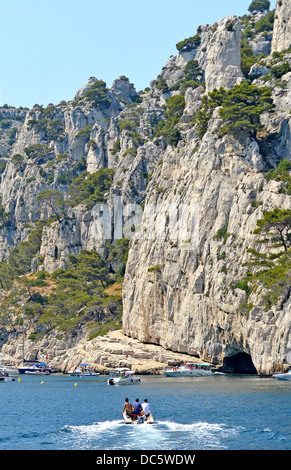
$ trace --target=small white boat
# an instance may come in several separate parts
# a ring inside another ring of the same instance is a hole
[[[99,376],[100,374],[100,373],[93,371],[87,371],[89,370],[82,372],[76,375],[79,377],[92,377]]]
[[[50,375],[50,372],[49,371],[33,370],[27,370],[26,372],[25,370],[25,375],[35,375],[39,376]]]
[[[78,367],[72,370],[69,370],[68,373],[72,376],[77,376],[82,373],[82,371],[80,367]]]
[[[108,386],[109,385],[120,385],[135,384],[141,382],[140,378],[139,378],[135,376],[135,371],[133,371],[127,368],[117,368],[110,372],[110,377],[107,381]]]
[[[126,411],[124,411],[123,416],[125,424],[152,424],[155,422],[152,414],[150,413],[151,414],[147,417],[144,415],[138,415],[135,420],[134,418],[129,415],[128,415]]]
[[[67,372],[72,376],[85,377],[93,377],[98,376],[101,374],[97,372],[96,372],[87,364],[80,364],[78,367],[73,370]]]
[[[7,373],[1,373],[0,376],[0,382],[5,382],[5,383],[14,381],[15,379],[11,377],[9,377]]]
[[[163,371],[163,374],[168,377],[191,377],[208,376],[213,375],[213,373],[210,369],[211,365],[208,363],[187,363],[187,364],[177,367],[170,368]]]
[[[9,376],[18,376],[19,374],[19,373],[18,369],[12,366],[6,366],[2,364],[0,364],[0,374],[3,373],[8,373]]]
[[[279,380],[291,381],[291,368],[287,373],[275,374],[274,373],[273,377]]]

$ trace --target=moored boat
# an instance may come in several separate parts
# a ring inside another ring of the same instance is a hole
[[[92,377],[96,377],[100,375],[101,374],[94,371],[90,372],[86,371],[88,372],[83,372],[77,375],[77,376],[81,378],[84,377],[88,378]]]
[[[69,374],[72,376],[77,376],[82,373],[82,372],[81,368],[78,367],[74,369],[68,371],[68,375]]]
[[[50,375],[50,372],[46,370],[47,371],[37,370],[28,370],[24,372],[26,373],[24,374],[29,375],[35,375],[39,376]]]
[[[274,373],[273,377],[279,380],[291,381],[291,368],[287,373],[275,374]]]
[[[135,371],[133,371],[127,368],[117,368],[110,372],[110,377],[107,381],[108,386],[109,385],[118,385],[135,384],[141,382],[140,378],[136,377],[135,375]]]
[[[52,371],[51,367],[46,365],[45,363],[38,361],[32,361],[24,360],[23,362],[23,366],[18,367],[18,370],[20,374],[24,374],[34,372],[46,372],[49,373],[45,375],[49,375]]]
[[[168,377],[191,377],[208,376],[213,375],[213,373],[210,369],[211,365],[208,363],[188,363],[183,365],[166,369],[163,372],[164,375]]]
[[[72,376],[85,377],[95,377],[100,375],[100,373],[93,370],[89,365],[90,364],[80,364],[79,366],[72,370],[67,372]]]
[[[15,379],[9,376],[6,372],[2,372],[1,374],[0,372],[0,382],[1,382],[5,383],[14,381]]]
[[[9,376],[18,376],[19,374],[19,372],[17,368],[13,366],[8,365],[8,366],[1,364],[0,365],[0,374],[3,373],[8,373]]]

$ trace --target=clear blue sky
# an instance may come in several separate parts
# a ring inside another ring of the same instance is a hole
[[[202,24],[212,23],[232,14],[240,16],[246,13],[251,0],[78,0],[11,0],[2,3],[0,21],[0,104],[31,107],[36,103],[46,105],[51,102],[57,104],[63,99],[68,100],[72,99],[77,90],[85,84],[90,76],[94,76],[105,81],[110,88],[114,79],[125,74],[138,90],[144,89],[158,75],[170,56],[177,53],[175,45],[179,41],[196,33],[196,28]],[[275,0],[271,0],[271,8],[275,7]]]

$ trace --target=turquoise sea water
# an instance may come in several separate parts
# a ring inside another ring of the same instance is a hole
[[[220,376],[176,379],[159,376],[142,376],[141,384],[109,387],[106,382],[108,377],[103,376],[93,379],[80,379],[63,375],[53,375],[48,377],[21,376],[21,382],[0,383],[0,403],[1,415],[0,438],[0,450],[181,450],[285,450],[291,448],[291,424],[290,417],[291,395],[291,382],[283,382],[270,378],[260,378],[256,376]],[[148,397],[156,423],[152,425],[124,425],[121,415],[125,397],[133,401],[138,397],[142,400]]]

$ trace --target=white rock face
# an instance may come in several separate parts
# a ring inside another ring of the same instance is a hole
[[[230,90],[235,84],[241,83],[243,76],[240,66],[241,60],[240,50],[241,28],[238,18],[234,16],[229,18],[225,18],[217,23],[217,28],[211,38],[207,46],[205,74],[206,87],[206,91],[210,92],[215,88],[223,87]]]
[[[146,206],[157,206],[160,217],[159,227],[169,224],[169,230],[164,232],[164,238],[157,235],[150,238],[134,239],[130,250],[123,290],[124,313],[123,318],[123,329],[126,334],[142,341],[159,344],[165,348],[190,354],[198,354],[205,360],[219,363],[225,358],[240,352],[249,353],[257,370],[262,373],[269,374],[277,364],[286,362],[288,336],[291,326],[290,301],[280,310],[273,309],[266,313],[262,306],[245,316],[240,309],[245,297],[244,291],[231,288],[231,284],[242,278],[248,257],[247,249],[254,246],[256,238],[253,234],[257,219],[262,217],[264,211],[274,207],[291,208],[290,196],[280,194],[280,184],[272,182],[264,186],[263,161],[256,143],[249,140],[238,140],[228,137],[220,139],[211,130],[205,134],[198,151],[195,142],[190,142],[179,149],[179,157],[169,146],[163,156],[163,161],[148,188]],[[186,207],[195,203],[199,209],[199,227],[197,248],[187,248],[191,239],[178,240],[171,237],[170,224],[166,215],[173,208]],[[229,236],[225,241],[216,238],[217,231],[226,226]],[[145,218],[140,231],[148,233],[149,226]],[[213,130],[218,126],[213,121]],[[259,203],[251,205],[255,199]]]
[[[260,54],[269,55],[271,51],[271,44],[272,36],[267,36],[265,37],[263,33],[259,33],[252,42],[250,40],[250,44],[252,48],[254,55],[258,56]]]
[[[111,239],[111,232],[105,233],[103,229],[101,221],[97,214],[91,211],[84,205],[80,205],[73,209],[69,210],[66,218],[59,222],[55,222],[50,226],[43,228],[42,244],[40,248],[40,255],[45,257],[43,266],[49,273],[59,268],[65,268],[68,255],[73,254],[78,255],[81,249],[93,250],[94,249],[104,256],[105,252],[105,243]]]
[[[271,52],[277,51],[279,52],[287,50],[291,47],[291,4],[290,0],[277,0],[275,15],[274,28],[272,44]]]
[[[125,100],[130,103],[134,101],[134,100],[137,96],[137,93],[135,89],[130,83],[128,78],[123,76],[122,76],[115,80],[114,81],[111,90],[114,94],[114,95],[118,96],[122,99]]]

